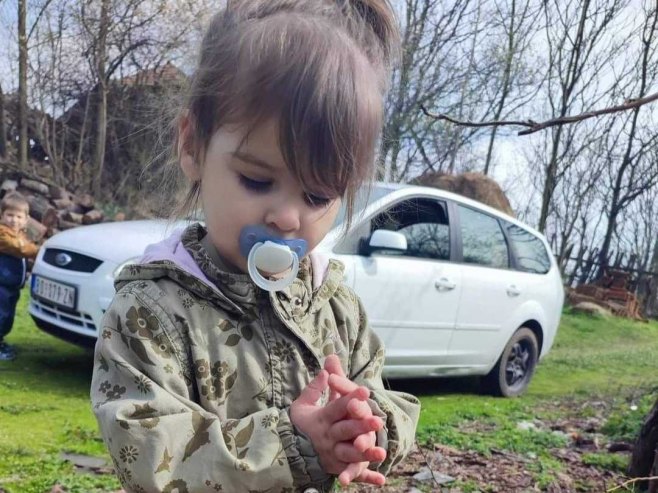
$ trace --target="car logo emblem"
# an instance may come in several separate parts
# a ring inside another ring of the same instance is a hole
[[[65,253],[58,253],[55,257],[55,262],[58,266],[63,267],[69,264],[73,261],[73,258],[69,255]]]

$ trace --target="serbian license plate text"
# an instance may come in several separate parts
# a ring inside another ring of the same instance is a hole
[[[71,286],[66,285],[37,276],[35,276],[32,287],[32,293],[36,296],[62,306],[73,309],[75,308],[76,288]]]

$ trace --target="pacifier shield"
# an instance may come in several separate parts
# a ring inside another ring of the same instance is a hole
[[[247,258],[248,272],[255,284],[267,291],[278,291],[284,289],[292,283],[296,277],[299,269],[299,259],[306,255],[307,243],[304,239],[284,239],[274,236],[263,226],[256,225],[243,227],[239,239],[240,253]],[[270,275],[286,273],[282,279],[267,279],[262,273]]]
[[[299,259],[303,258],[307,250],[307,242],[303,239],[284,239],[272,234],[263,225],[250,225],[243,228],[240,234],[239,241],[239,246],[241,254],[247,259],[254,245],[258,243],[264,243],[268,241],[274,243],[286,246],[296,254]]]

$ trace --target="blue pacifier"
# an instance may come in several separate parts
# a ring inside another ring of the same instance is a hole
[[[260,225],[245,226],[240,233],[239,242],[240,253],[248,260],[248,273],[255,284],[267,291],[279,291],[291,284],[296,277],[299,269],[299,259],[305,255],[307,248],[307,242],[302,239],[283,239],[269,233],[265,227]],[[281,273],[290,270],[285,277],[275,280],[271,280],[263,276],[260,271],[272,274]]]

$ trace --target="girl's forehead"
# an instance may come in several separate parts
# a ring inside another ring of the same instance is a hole
[[[215,139],[222,148],[221,151],[250,164],[263,167],[278,168],[286,168],[285,162],[279,141],[278,126],[275,122],[266,121],[259,124],[248,126],[227,126],[219,129],[215,135]]]

